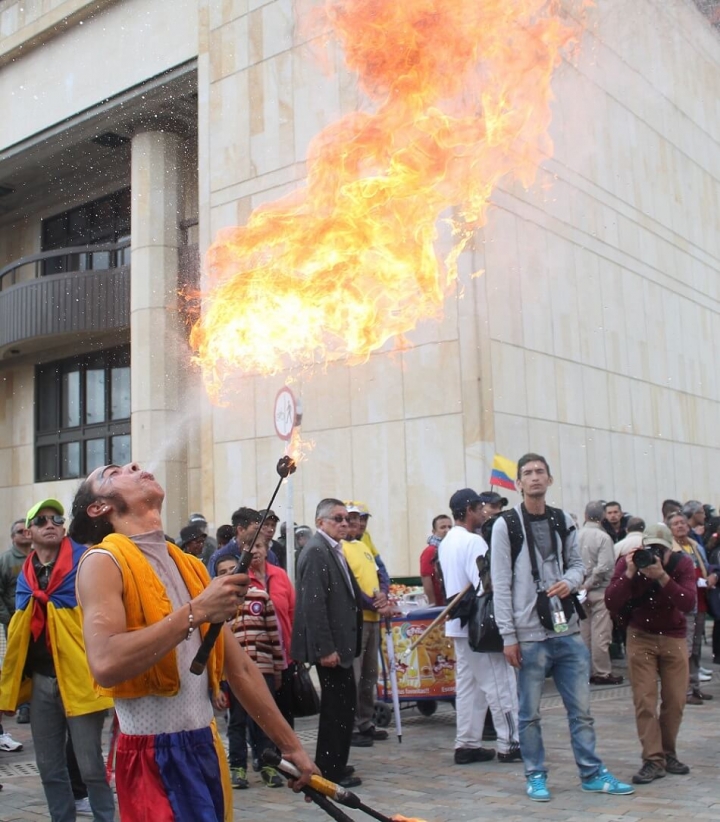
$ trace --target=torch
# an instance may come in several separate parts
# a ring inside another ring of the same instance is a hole
[[[361,810],[380,822],[392,822],[391,818],[379,812],[363,803],[356,794],[331,781],[317,775],[312,775],[309,785],[310,790],[350,808]],[[301,774],[294,764],[282,758],[278,752],[268,748],[263,754],[263,760],[266,764],[276,768],[288,778],[298,778]],[[323,809],[328,810],[325,805],[321,805]],[[315,797],[310,796],[315,801]]]
[[[231,574],[247,573],[251,560],[251,553],[258,536],[276,497],[283,480],[296,471],[296,464],[290,456],[283,456],[277,463],[276,470],[279,476],[278,482],[255,533],[249,545],[243,549],[241,556]],[[190,667],[192,673],[199,675],[204,671],[211,651],[222,628],[223,623],[212,623],[206,633],[201,645]]]

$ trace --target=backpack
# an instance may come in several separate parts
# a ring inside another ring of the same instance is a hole
[[[511,570],[514,570],[516,561],[524,546],[524,535],[521,518],[515,509],[502,512],[486,521],[481,528],[482,535],[488,546],[488,550],[482,559],[486,568],[480,570],[480,562],[479,567],[484,590],[488,590],[486,583],[490,586],[491,539],[492,531],[495,524],[500,518],[504,519],[507,527],[511,551]],[[546,506],[546,512],[550,525],[551,533],[556,533],[560,538],[562,547],[564,548],[566,538],[572,529],[568,529],[564,513],[561,509]],[[487,580],[482,579],[485,573]]]

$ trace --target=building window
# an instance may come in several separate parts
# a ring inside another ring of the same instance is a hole
[[[128,239],[130,235],[130,189],[126,188],[107,196],[46,219],[42,222],[42,252],[79,246],[115,244]],[[118,250],[89,253],[77,253],[53,257],[43,263],[43,275],[49,275],[70,271],[101,270],[130,264],[130,246]]]
[[[36,366],[36,433],[35,437],[36,455],[36,482],[83,477],[99,466],[111,463],[123,465],[131,460],[130,416],[130,355],[129,346],[97,353],[89,356],[58,361]]]

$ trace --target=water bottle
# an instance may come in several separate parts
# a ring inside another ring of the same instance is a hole
[[[556,596],[552,596],[550,599],[550,607],[554,631],[557,633],[562,633],[568,631],[568,625],[563,606],[561,600]]]

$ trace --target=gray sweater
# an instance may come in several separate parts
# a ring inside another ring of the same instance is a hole
[[[542,641],[557,635],[542,626],[536,608],[536,591],[526,537],[513,569],[511,565],[511,550],[506,522],[501,516],[493,526],[491,542],[491,571],[496,622],[506,646],[524,642]],[[585,570],[577,547],[577,533],[571,518],[564,514],[568,532],[564,546],[560,545],[560,538],[555,535],[559,564],[554,555],[545,560],[536,546],[537,565],[545,589],[560,580],[565,581],[574,593],[584,581]],[[579,619],[574,613],[568,623],[568,634],[579,632]],[[522,520],[521,505],[514,508]]]

